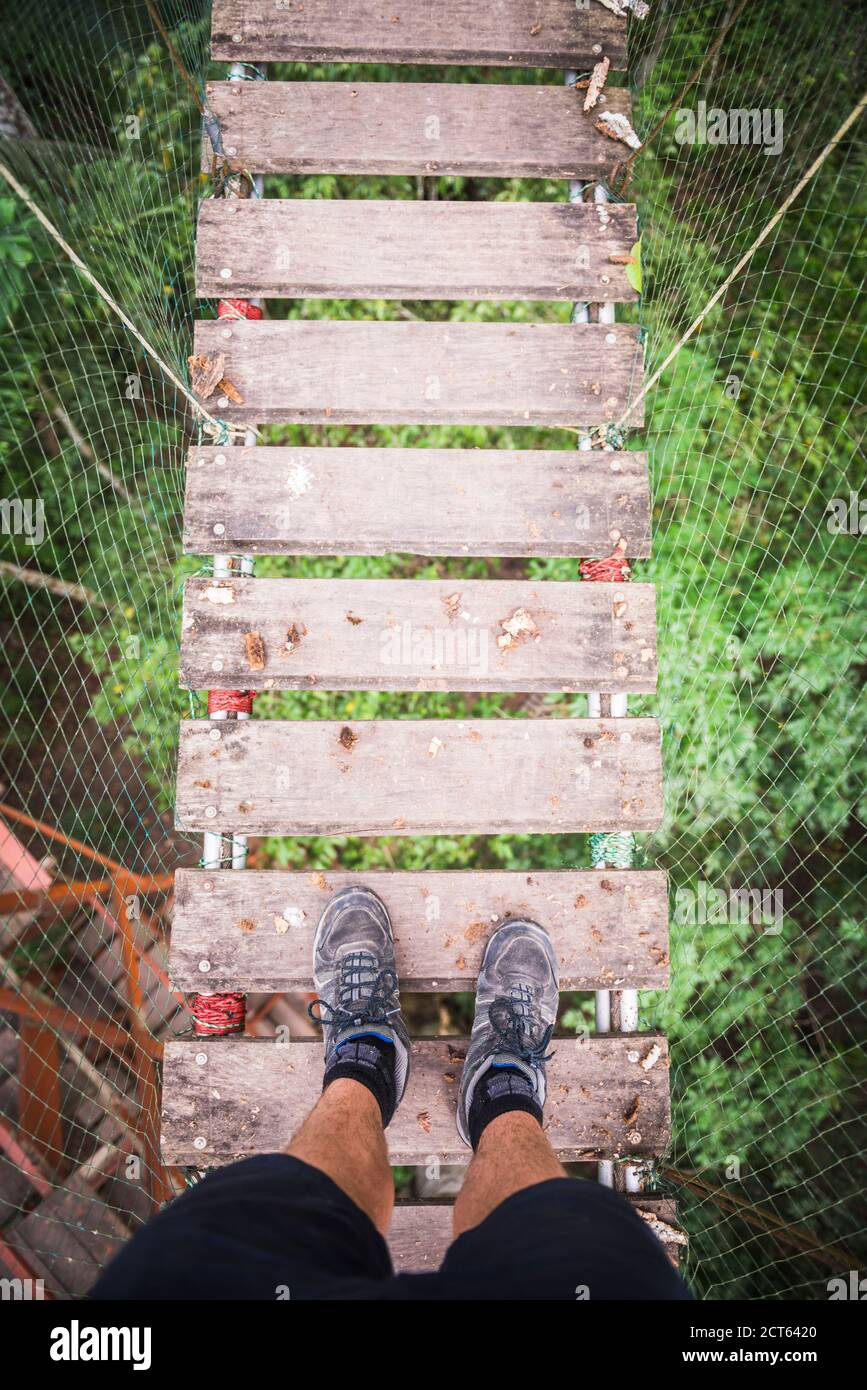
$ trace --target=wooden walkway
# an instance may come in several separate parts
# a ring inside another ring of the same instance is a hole
[[[188,580],[184,597],[180,681],[187,689],[587,692],[606,717],[356,721],[192,720],[181,725],[176,824],[207,835],[402,835],[653,831],[664,815],[657,721],[623,715],[625,696],[657,688],[654,587],[626,581],[254,579],[245,554],[646,557],[651,540],[646,455],[606,447],[580,451],[282,447],[193,447],[188,462],[184,549],[217,557],[214,576]],[[615,322],[606,306],[635,300],[624,266],[637,235],[635,207],[592,202],[494,203],[274,200],[236,197],[239,173],[453,174],[593,180],[623,151],[596,128],[599,111],[630,113],[627,89],[608,86],[594,114],[555,71],[546,85],[226,80],[209,84],[206,98],[220,125],[222,152],[205,147],[202,166],[236,174],[234,191],[203,203],[198,228],[197,289],[199,296],[589,301],[584,323],[458,322],[221,317],[196,324],[195,353],[221,365],[232,391],[211,396],[208,407],[237,427],[270,423],[603,426],[620,419],[643,386],[639,329]],[[615,1031],[559,1041],[551,1069],[546,1128],[562,1159],[635,1163],[663,1153],[670,1136],[667,1041],[630,1030],[620,999],[668,985],[667,881],[660,872],[606,869],[537,873],[401,873],[370,875],[391,910],[402,987],[417,991],[471,991],[487,936],[507,915],[529,914],[552,931],[565,989],[605,992]],[[518,65],[587,71],[604,56],[614,74],[626,66],[626,21],[593,0],[502,0],[493,7],[457,0],[444,12],[412,3],[391,19],[377,4],[311,0],[284,8],[241,0],[214,0],[212,56],[230,62],[302,61]],[[209,867],[178,872],[171,954],[172,981],[189,993],[309,990],[313,932],[327,897],[355,874],[228,873]],[[205,1166],[284,1147],[321,1087],[321,1051],[314,1043],[234,1036],[168,1043],[165,1054],[162,1147],[166,1163]],[[465,1040],[442,1038],[417,1043],[410,1091],[387,1134],[393,1163],[466,1162],[453,1120]],[[447,1210],[415,1205],[398,1209],[392,1245],[401,1267],[430,1267],[447,1241]],[[671,1205],[649,1197],[643,1205],[669,1221]]]

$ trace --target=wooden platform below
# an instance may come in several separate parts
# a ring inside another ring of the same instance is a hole
[[[217,992],[277,993],[312,990],[313,939],[319,919],[332,894],[363,879],[386,903],[394,930],[398,974],[403,991],[472,991],[488,937],[504,921],[515,916],[537,921],[551,933],[559,966],[561,990],[666,989],[669,979],[667,877],[658,871],[468,872],[300,872],[247,870],[243,875],[181,868],[176,875],[169,973],[175,986],[188,993],[202,988],[201,960],[209,960],[208,988]]]
[[[242,295],[260,297],[299,297],[445,299],[503,299],[633,301],[639,297],[627,280],[625,260],[637,239],[635,206],[556,203],[479,203],[321,199],[238,200],[213,198],[202,201],[198,220],[196,285],[199,296]]]
[[[572,0],[496,0],[495,4],[479,5],[476,0],[450,0],[447,10],[421,1],[390,7],[377,0],[292,0],[278,5],[272,0],[213,0],[211,57],[226,61],[343,62],[544,66],[582,68],[593,64],[604,51],[615,70],[626,67],[626,20],[598,4],[583,5]]]
[[[185,688],[207,690],[219,679],[224,688],[428,691],[614,692],[651,693],[656,689],[656,626],[654,585],[476,580],[193,578],[185,583],[179,683]]]
[[[284,1150],[297,1126],[321,1093],[323,1060],[319,1042],[291,1042],[243,1037],[168,1042],[165,1049],[161,1152],[165,1163],[207,1166],[251,1154]],[[650,1156],[664,1151],[670,1134],[667,1039],[657,1034],[595,1035],[585,1040],[559,1039],[552,1044],[555,1054],[547,1066],[548,1086],[544,1126],[562,1161],[599,1157]],[[387,1132],[391,1164],[468,1161],[471,1155],[455,1129],[455,1107],[466,1040],[435,1039],[414,1042],[408,1091]],[[648,1071],[640,1064],[657,1047],[659,1056]]]
[[[646,455],[642,452],[307,447],[195,448],[188,457],[184,543],[186,553],[339,554],[386,554],[530,556],[602,556],[623,538],[629,558],[650,554],[650,507]]]
[[[399,1202],[394,1209],[388,1240],[395,1270],[400,1273],[433,1271],[438,1269],[452,1240],[452,1205],[443,1203]],[[627,1198],[639,1212],[649,1213],[658,1221],[676,1230],[676,1205],[673,1200],[656,1195],[630,1194]],[[680,1249],[678,1245],[663,1242],[673,1264],[678,1264]]]
[[[208,105],[220,122],[225,155],[232,166],[257,173],[326,173],[498,177],[595,178],[621,157],[628,147],[596,130],[597,113],[583,113],[583,92],[561,86],[377,82],[267,82],[207,83]],[[598,109],[632,114],[627,90],[609,88]],[[208,141],[204,141],[203,164],[209,170],[214,155]]]
[[[364,321],[348,320],[232,321],[198,321],[195,327],[195,353],[224,358],[225,373],[244,400],[240,405],[221,395],[210,396],[208,407],[227,420],[240,423],[396,423],[585,426],[611,423],[623,415],[643,386],[643,354],[636,325]],[[643,400],[629,417],[632,428],[643,424]]]
[[[98,1274],[120,1250],[131,1232],[108,1203],[74,1179],[61,1184],[3,1234],[4,1242],[44,1284],[48,1298],[60,1300],[84,1298],[90,1290]]]
[[[553,833],[657,829],[663,816],[659,729],[655,719],[512,719],[476,720],[281,721],[262,719],[216,724],[206,720],[181,722],[175,825],[186,831],[230,831],[254,835],[381,835],[503,833]]]

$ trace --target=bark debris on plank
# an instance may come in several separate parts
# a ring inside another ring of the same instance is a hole
[[[266,663],[266,653],[264,641],[259,632],[246,632],[244,636],[245,649],[247,662],[250,670],[255,671],[264,671]]]
[[[234,404],[241,405],[245,400],[231,380],[225,376],[225,355],[220,353],[212,356],[199,354],[188,357],[193,391],[203,401],[209,399],[219,388]]]
[[[594,66],[588,83],[582,110],[588,112],[595,107],[604,88],[610,66],[610,60],[606,56]]]
[[[541,634],[532,616],[526,608],[519,608],[509,618],[501,622],[503,633],[497,637],[497,644],[500,649],[505,651],[517,645],[523,638],[528,637],[537,642],[541,640]]]
[[[623,17],[630,11],[639,19],[643,19],[649,14],[649,5],[646,0],[600,0],[600,3],[619,17]]]
[[[620,141],[628,145],[631,149],[636,150],[641,149],[641,143],[630,122],[623,113],[606,111],[601,113],[595,122],[595,128],[612,140]]]

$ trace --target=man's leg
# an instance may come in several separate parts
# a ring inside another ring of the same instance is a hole
[[[314,1108],[291,1141],[288,1153],[326,1174],[359,1207],[366,1213],[383,1236],[387,1232],[394,1203],[394,1182],[389,1164],[379,1103],[368,1089],[355,1080],[342,1078],[337,1080],[325,1090]]]
[[[484,1130],[454,1207],[453,1230],[456,1237],[483,1221],[500,1203],[520,1190],[553,1178],[565,1178],[566,1174],[539,1123],[532,1115],[512,1110],[493,1119]]]
[[[491,937],[480,969],[474,1026],[463,1071],[457,1117],[459,1133],[475,1152],[454,1211],[455,1239],[438,1274],[416,1296],[479,1300],[688,1299],[688,1291],[671,1266],[660,1243],[624,1198],[596,1184],[567,1178],[541,1126],[546,1089],[545,1062],[559,1002],[556,960],[547,933],[534,922],[515,921],[503,924]]]
[[[316,934],[314,972],[325,1037],[325,1070],[322,1096],[293,1138],[287,1154],[262,1155],[217,1171],[167,1207],[129,1243],[101,1277],[93,1296],[104,1299],[184,1299],[368,1298],[379,1296],[394,1272],[384,1239],[393,1203],[393,1186],[383,1131],[404,1091],[409,1067],[409,1042],[400,1014],[390,920],[383,904],[369,889],[351,888],[337,894],[327,905]]]
[[[477,986],[475,1014],[469,1050],[463,1066],[456,1121],[463,1141],[472,1146],[475,1154],[454,1210],[454,1232],[456,1237],[479,1223],[503,1200],[527,1186],[565,1175],[541,1127],[546,1091],[545,1063],[559,1004],[559,983],[556,957],[548,933],[537,923],[517,918],[503,923],[490,937],[481,963]]]
[[[383,1235],[387,1231],[395,1198],[384,1133],[405,1091],[410,1065],[410,1041],[401,1015],[391,922],[385,905],[374,891],[359,885],[342,889],[330,900],[319,923],[314,944],[314,980],[325,1045],[325,1072],[322,1098],[290,1143],[289,1153],[326,1173],[371,1219]]]

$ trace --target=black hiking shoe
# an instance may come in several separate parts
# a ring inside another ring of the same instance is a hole
[[[380,1104],[384,1127],[388,1124],[404,1093],[409,1072],[410,1042],[400,1011],[392,929],[387,909],[375,892],[359,884],[339,890],[328,903],[319,922],[314,943],[314,985],[318,998],[308,1007],[311,1018],[322,1024],[325,1047],[325,1076],[323,1089],[340,1076],[358,1080],[373,1092]]]
[[[508,1110],[525,1110],[541,1121],[546,1094],[545,1064],[551,1054],[546,1053],[556,1020],[559,998],[557,963],[548,933],[535,922],[515,919],[503,923],[489,938],[478,977],[475,1018],[469,1047],[463,1067],[457,1111],[457,1127],[463,1141],[475,1148],[487,1122]]]

